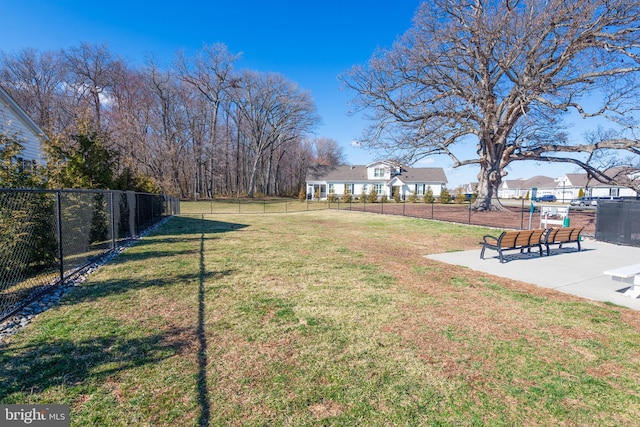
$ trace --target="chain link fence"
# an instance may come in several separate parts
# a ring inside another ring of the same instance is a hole
[[[0,322],[36,298],[59,284],[104,254],[122,245],[167,216],[179,214],[180,205],[178,199],[162,195],[117,191],[85,190],[42,190],[0,189]]]

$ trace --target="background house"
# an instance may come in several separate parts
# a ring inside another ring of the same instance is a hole
[[[42,164],[44,161],[41,148],[42,141],[46,138],[45,134],[5,90],[0,85],[0,133],[9,137],[16,137],[23,146],[24,150],[21,154],[21,160],[27,163],[35,161]]]
[[[527,194],[532,197],[533,188],[537,188],[536,197],[540,197],[546,195],[555,195],[557,202],[566,203],[580,196],[580,190],[583,190],[584,196],[597,197],[638,197],[637,193],[630,188],[622,186],[617,186],[601,183],[593,179],[588,181],[586,173],[573,173],[571,174],[566,174],[558,178],[553,178],[542,176],[537,176],[529,179],[505,180],[501,184],[498,195],[501,198],[526,198]],[[637,170],[631,170],[627,173],[626,169],[623,173],[627,174],[629,180],[637,179],[640,174]]]
[[[498,198],[526,198],[527,196],[531,197],[533,188],[537,188],[537,198],[546,195],[555,194],[557,184],[555,179],[544,176],[536,176],[528,179],[503,180],[498,192]]]
[[[442,168],[412,168],[388,161],[379,161],[366,165],[350,166],[346,165],[336,166],[319,165],[310,168],[306,177],[306,192],[308,198],[326,199],[330,193],[340,197],[348,190],[351,195],[358,197],[362,194],[369,194],[372,188],[376,190],[379,197],[386,196],[391,199],[397,191],[402,199],[412,194],[422,197],[430,186],[434,197],[438,197],[448,181]]]
[[[637,197],[638,195],[635,191],[627,187],[601,183],[593,179],[588,181],[586,173],[580,174],[568,174],[558,179],[558,186],[563,188],[559,190],[571,197],[565,197],[565,201],[578,197],[579,190],[582,189],[585,196],[594,197]],[[637,171],[629,170],[628,175],[626,170],[620,171],[630,180],[634,179],[634,176],[638,175]],[[605,172],[612,175],[616,175],[618,167]],[[560,196],[557,200],[561,200]]]

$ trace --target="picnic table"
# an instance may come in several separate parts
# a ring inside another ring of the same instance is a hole
[[[627,283],[632,285],[624,292],[624,295],[634,298],[638,298],[640,295],[640,264],[636,264],[604,271],[604,274],[611,276],[612,280]]]

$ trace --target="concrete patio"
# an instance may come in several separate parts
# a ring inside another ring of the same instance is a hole
[[[500,264],[497,252],[487,249],[484,260],[480,259],[480,248],[473,250],[431,255],[425,257],[450,264],[462,266],[494,275],[556,290],[596,301],[609,302],[636,310],[640,310],[640,298],[633,298],[623,294],[632,284],[612,280],[611,276],[605,275],[604,271],[640,263],[640,248],[616,245],[592,240],[584,240],[582,244],[582,250],[578,251],[575,243],[560,249],[553,247],[549,256],[540,257],[538,252],[520,254],[518,250],[505,252],[505,262]]]

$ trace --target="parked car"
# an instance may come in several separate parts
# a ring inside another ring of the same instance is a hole
[[[554,202],[557,200],[555,196],[553,195],[544,195],[539,197],[538,198],[537,196],[536,201],[541,202]]]
[[[570,201],[570,205],[573,206],[596,206],[597,204],[597,198],[595,197],[578,197],[580,198],[573,199]]]

